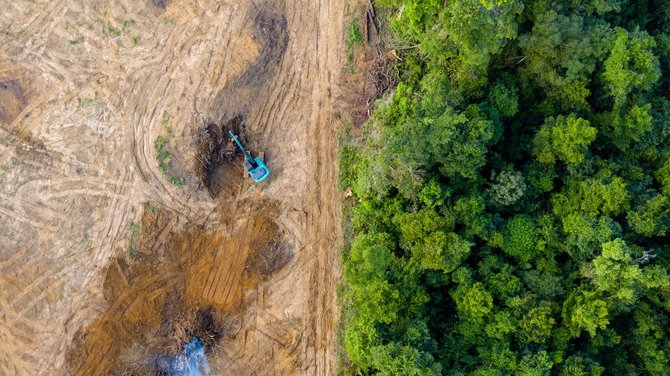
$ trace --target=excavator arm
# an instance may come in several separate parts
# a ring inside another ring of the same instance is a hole
[[[239,139],[232,130],[228,132],[232,140],[243,153],[245,157],[243,164],[243,166],[247,172],[257,184],[266,179],[269,175],[269,169],[265,165],[261,157],[253,157],[250,152],[246,150]]]

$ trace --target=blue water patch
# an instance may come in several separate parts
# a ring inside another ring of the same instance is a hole
[[[204,345],[198,337],[193,337],[189,343],[185,344],[181,354],[175,357],[162,357],[157,360],[157,365],[160,370],[171,376],[203,376],[208,375],[210,371]]]

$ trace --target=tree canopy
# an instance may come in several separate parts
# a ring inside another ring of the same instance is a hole
[[[343,186],[353,189],[345,225],[349,243],[343,253],[344,274],[342,344],[348,356],[344,373],[391,375],[667,375],[670,368],[670,241],[670,78],[670,8],[662,1],[522,0],[380,0],[375,3],[387,9],[396,45],[403,45],[398,85],[376,102],[376,107],[356,144],[343,146],[340,170]]]

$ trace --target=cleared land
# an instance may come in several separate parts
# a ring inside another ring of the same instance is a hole
[[[338,111],[345,110],[334,102],[344,94],[340,85],[345,57],[345,5],[336,0],[296,1],[172,1],[165,8],[148,1],[77,2],[72,1],[0,2],[0,21],[0,329],[0,375],[102,374],[149,369],[153,357],[176,351],[178,344],[190,334],[209,335],[211,371],[227,374],[332,374],[335,366],[334,339],[337,316],[335,289],[339,274],[339,194],[336,188]],[[252,151],[263,151],[272,174],[268,182],[256,187],[242,174],[239,157],[231,160],[219,134],[239,115],[243,120],[238,126]]]

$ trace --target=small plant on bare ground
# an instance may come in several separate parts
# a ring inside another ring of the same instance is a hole
[[[119,47],[125,47],[127,41],[129,41],[132,46],[135,46],[138,42],[140,38],[136,35],[132,35],[135,28],[136,22],[132,17],[121,21],[111,16],[104,10],[96,20],[101,26],[102,34],[114,40]],[[70,44],[74,45],[84,40],[83,37],[79,39],[70,40]],[[83,21],[82,25],[84,25],[88,22]]]
[[[362,35],[360,29],[358,25],[358,19],[355,17],[351,19],[351,20],[347,28],[348,32],[347,39],[347,63],[350,64],[353,62],[354,54],[354,49],[360,45],[362,41]]]
[[[169,113],[164,110],[162,118],[163,129],[167,134],[167,136],[159,135],[154,142],[154,146],[156,154],[156,157],[160,170],[170,183],[178,187],[182,187],[185,183],[184,180],[173,175],[172,170],[172,156],[169,150],[169,143],[172,136],[172,130],[169,126]]]
[[[132,222],[131,225],[131,231],[129,245],[127,251],[128,256],[132,256],[137,250],[138,246],[137,242],[137,238],[140,232],[140,224],[138,223]]]

